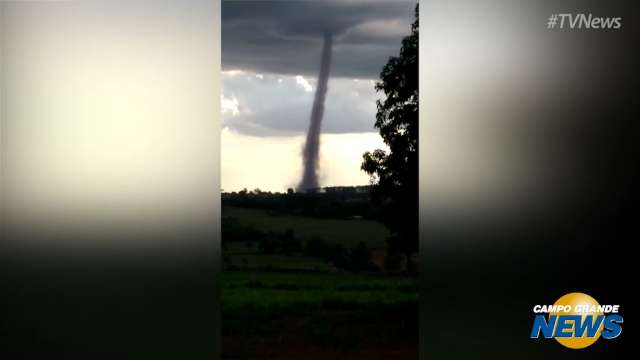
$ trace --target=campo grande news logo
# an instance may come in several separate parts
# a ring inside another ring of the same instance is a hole
[[[623,317],[620,313],[620,305],[601,305],[592,297],[583,293],[570,293],[561,297],[552,305],[534,305],[533,310],[535,315],[530,335],[531,339],[546,338],[555,338],[561,345],[574,349],[580,349],[588,347],[594,343],[601,337],[605,339],[614,339],[621,335],[622,329]]]

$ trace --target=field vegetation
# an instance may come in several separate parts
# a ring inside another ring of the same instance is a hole
[[[380,222],[357,215],[334,217],[315,217],[278,210],[285,207],[276,202],[268,202],[273,208],[265,207],[264,195],[255,194],[262,206],[252,206],[250,193],[243,197],[245,207],[239,207],[236,201],[230,206],[223,200],[223,226],[224,271],[222,280],[223,358],[265,358],[281,356],[295,359],[297,351],[306,358],[376,358],[382,354],[388,359],[413,357],[417,356],[417,279],[400,272],[386,271],[384,260],[388,230]],[[317,203],[325,201],[320,193],[312,200]],[[274,198],[286,199],[287,194],[277,194]],[[350,202],[348,196],[340,201]]]

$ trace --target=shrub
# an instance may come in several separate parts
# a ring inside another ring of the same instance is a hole
[[[403,255],[396,253],[390,253],[386,255],[384,263],[385,270],[388,272],[397,272],[401,271],[403,267],[404,257]]]
[[[355,248],[350,251],[351,270],[356,272],[363,271],[372,271],[376,269],[376,265],[372,263],[371,258],[371,251],[369,250],[364,242],[360,242]]]
[[[279,242],[277,238],[277,235],[273,233],[270,233],[263,237],[262,237],[259,243],[259,247],[261,251],[265,254],[275,254],[279,248],[280,246]]]
[[[352,270],[352,264],[350,255],[349,251],[340,245],[336,245],[331,248],[331,262],[336,268],[346,270]]]
[[[281,244],[282,246],[282,250],[283,254],[288,255],[302,251],[302,244],[301,240],[295,237],[293,231],[289,228],[282,236]]]
[[[319,238],[313,238],[306,242],[306,246],[304,250],[304,253],[309,256],[322,258],[326,259],[329,255],[329,248],[327,244],[323,239]]]

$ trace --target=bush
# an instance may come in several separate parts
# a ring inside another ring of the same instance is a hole
[[[404,256],[400,254],[396,253],[390,253],[386,255],[384,265],[386,271],[389,272],[399,272],[403,269]]]
[[[304,250],[305,255],[315,257],[324,258],[328,258],[329,254],[329,247],[323,239],[319,238],[313,238],[308,241]]]
[[[276,235],[274,233],[270,233],[265,236],[260,240],[259,245],[260,250],[265,254],[275,254],[280,247],[280,245]]]
[[[300,239],[295,238],[293,231],[289,228],[282,236],[281,244],[282,246],[282,251],[284,255],[290,255],[293,253],[299,253],[302,249],[302,243]]]
[[[417,253],[415,256],[411,256],[407,261],[407,273],[414,276],[419,274],[419,268],[417,258]]]
[[[363,271],[371,271],[376,270],[377,267],[372,263],[371,258],[371,251],[369,250],[364,242],[360,242],[355,248],[350,251],[351,270],[356,272]]]
[[[340,245],[332,246],[331,253],[331,262],[336,268],[346,270],[352,270],[352,263],[349,251]]]

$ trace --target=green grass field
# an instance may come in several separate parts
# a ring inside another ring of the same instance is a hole
[[[301,254],[265,254],[261,252],[257,241],[228,242],[225,247],[225,269],[222,282],[223,358],[305,358],[314,359],[337,358],[371,358],[400,359],[417,357],[418,295],[416,278],[388,275],[383,272],[359,274],[336,270],[328,260]],[[388,231],[384,225],[373,221],[324,219],[311,217],[270,215],[268,211],[233,207],[223,207],[223,216],[235,219],[241,225],[265,232],[284,232],[291,228],[295,237],[304,241],[314,238],[320,238],[331,244],[339,244],[350,249],[362,241],[376,253],[384,253]]]
[[[410,278],[351,274],[285,272],[279,273],[238,271],[240,272],[225,272],[223,279],[223,311],[232,311],[242,308],[246,310],[252,308],[261,310],[278,312],[284,309],[288,312],[313,308],[330,308],[336,310],[362,309],[369,306],[377,307],[382,306],[403,304],[417,301],[417,287],[415,279]]]
[[[357,354],[362,358],[372,358],[361,354],[367,351],[377,354],[417,353],[418,300],[416,279],[397,277],[332,273],[323,273],[226,271],[223,277],[222,293],[223,357],[255,358],[260,354],[272,352],[284,358],[297,358],[296,349],[301,349],[303,353],[321,351],[319,358],[348,358]],[[415,358],[414,354],[398,358]]]
[[[328,262],[321,259],[299,255],[274,255],[262,254],[255,250],[253,252],[246,250],[244,244],[230,244],[228,252],[232,264],[237,267],[247,270],[290,270],[326,272],[333,269]]]
[[[372,249],[381,249],[387,246],[385,240],[388,236],[388,230],[384,225],[378,222],[367,220],[347,220],[325,219],[297,216],[282,216],[270,215],[267,210],[251,209],[225,206],[222,210],[223,216],[237,219],[243,225],[253,227],[262,231],[278,231],[282,232],[291,229],[299,237],[305,239],[316,237],[321,238],[330,243],[341,244],[346,247],[352,247],[363,241]]]

